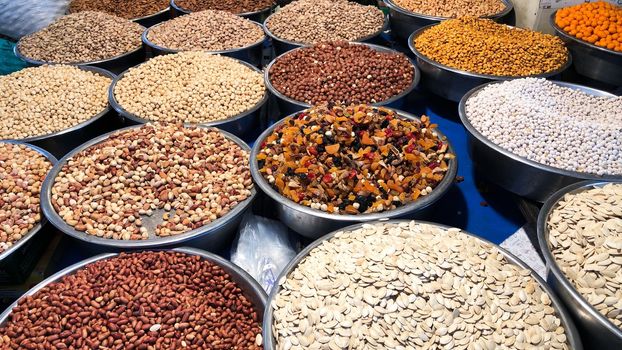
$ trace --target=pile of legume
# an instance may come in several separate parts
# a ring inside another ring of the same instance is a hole
[[[601,47],[616,51],[622,51],[622,8],[613,4],[601,1],[593,3],[585,3],[561,9],[557,11],[555,18],[555,23],[567,33],[579,39],[583,40]]]
[[[293,99],[313,105],[328,102],[348,105],[352,103],[374,103],[384,101],[403,92],[412,84],[415,72],[412,64],[404,54],[379,52],[368,46],[343,42],[324,43],[290,52],[276,61],[271,68],[269,74],[270,81],[276,90]]]
[[[618,327],[622,327],[622,184],[609,184],[601,188],[595,188],[572,194],[567,194],[553,209],[548,219],[547,226],[549,233],[549,246],[556,262],[564,274],[582,296],[602,314]]]
[[[420,122],[402,117],[390,109],[360,105],[347,107],[335,106],[330,108],[322,106],[303,111],[296,116],[288,119],[263,141],[257,159],[261,173],[274,188],[285,197],[299,204],[331,213],[346,214],[370,213],[391,210],[416,200],[421,196],[429,195],[444,177],[449,167],[448,162],[453,156],[448,150],[447,140],[438,137],[428,117],[423,116]]]
[[[109,59],[138,49],[142,46],[141,38],[144,28],[138,24],[122,18],[99,12],[86,11],[63,16],[47,27],[39,31],[22,38],[18,44],[19,51],[27,58],[46,62],[59,63],[69,63],[88,62]]]
[[[568,51],[559,37],[497,23],[488,19],[462,18],[444,21],[426,30],[415,39],[415,47],[423,55],[446,66],[476,73],[500,76],[523,76],[536,75],[556,71],[565,65],[568,59]]]
[[[135,19],[151,15],[159,12],[165,9],[169,6],[170,0],[72,0],[69,6],[69,12],[73,13],[85,11],[95,11],[108,13],[120,17],[128,19]]]
[[[566,170],[603,175],[622,175],[622,121],[619,117],[622,113],[622,98],[595,97],[580,91],[562,87],[543,79],[527,78],[490,85],[468,99],[466,103],[466,114],[472,125],[488,139],[503,148],[520,156],[539,163]]]
[[[175,4],[179,7],[183,9],[195,12],[197,11],[210,10],[217,10],[226,11],[235,14],[240,14],[259,11],[269,8],[275,4],[275,0],[175,0]]]
[[[0,77],[0,139],[21,139],[54,133],[70,128],[88,120],[108,107],[108,88],[111,82],[110,78],[96,73],[80,69],[73,66],[53,65],[33,68],[26,68],[12,74]]]
[[[148,33],[148,39],[155,44],[162,47],[182,51],[195,50],[220,51],[244,47],[256,43],[264,38],[264,33],[262,27],[250,21],[228,12],[220,11],[206,10],[185,15],[163,23],[150,29]]]
[[[222,120],[235,116],[250,109],[260,102],[266,93],[262,74],[231,58],[202,52],[189,51],[176,54],[158,56],[139,66],[130,69],[116,85],[114,91],[115,98],[125,110],[141,118],[154,121],[201,123]]]
[[[278,350],[290,349],[294,343],[303,349],[569,349],[565,328],[549,295],[539,284],[530,271],[509,262],[497,248],[455,228],[448,229],[413,222],[368,224],[351,231],[341,231],[315,248],[279,283],[280,287],[271,305],[274,310],[273,332]]]
[[[251,302],[241,289],[221,267],[200,257],[178,252],[143,252],[139,253],[125,253],[89,264],[73,273],[45,286],[32,296],[22,299],[12,311],[6,324],[0,328],[0,346],[5,349],[232,349],[262,350],[259,317]]]
[[[50,161],[38,152],[26,146],[6,143],[0,143],[0,253],[11,247],[15,242],[19,240],[40,222],[41,218],[40,209],[40,197],[41,185],[52,165]]]
[[[308,44],[330,41],[355,41],[374,34],[382,28],[384,23],[384,14],[375,6],[365,6],[346,0],[298,0],[285,6],[270,18],[266,24],[267,28],[277,37],[286,40]]]
[[[199,228],[223,216],[251,195],[253,185],[248,164],[248,152],[215,129],[181,126],[173,124],[147,124],[138,128],[117,132],[101,143],[87,148],[68,160],[57,176],[53,185],[51,201],[57,213],[68,224],[80,231],[103,238],[130,240],[146,239],[154,236],[163,237],[180,234]]]
[[[438,17],[455,18],[468,16],[475,17],[491,16],[500,13],[505,10],[506,6],[501,0],[394,0],[395,4],[402,8],[415,13]]]

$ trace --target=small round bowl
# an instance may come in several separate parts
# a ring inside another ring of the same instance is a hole
[[[278,104],[281,115],[288,115],[312,107],[307,103],[295,100],[285,95],[276,89],[271,82],[270,77],[270,71],[275,62],[291,52],[286,52],[273,60],[264,70],[264,78],[265,84],[271,94],[275,96]],[[414,72],[413,80],[409,86],[403,92],[384,101],[378,102],[370,105],[377,106],[384,106],[394,108],[402,108],[406,99],[419,83],[421,77],[421,73],[413,61],[408,56],[404,55],[409,61]],[[389,48],[377,45],[366,43],[350,42],[350,44],[357,45],[365,45],[379,52],[400,54],[400,52]],[[292,53],[305,47],[300,47],[291,51]]]
[[[256,42],[246,46],[232,49],[217,51],[205,51],[214,54],[218,54],[230,57],[249,63],[255,67],[261,68],[263,57],[263,45],[266,40],[265,33],[262,38]],[[187,50],[177,50],[160,46],[152,42],[148,37],[150,31],[157,26],[163,24],[161,23],[147,29],[141,37],[143,42],[147,49],[147,54],[153,56],[177,53]],[[252,22],[256,25],[263,31],[262,25],[256,22]]]
[[[412,33],[420,28],[441,22],[451,18],[445,17],[433,16],[412,12],[399,6],[392,0],[386,0],[384,1],[389,10],[391,29],[392,34],[398,38],[406,41]],[[507,7],[500,13],[493,15],[480,17],[483,18],[488,18],[498,22],[506,23],[511,21],[511,15],[514,8],[511,0],[501,0]]]
[[[59,158],[63,156],[77,146],[103,133],[114,130],[121,126],[121,121],[111,109],[108,104],[105,109],[88,120],[72,127],[54,133],[15,140],[19,142],[29,143],[42,148]],[[117,77],[110,72],[101,68],[88,66],[78,66],[81,70],[90,71],[107,77],[113,80]]]
[[[547,282],[564,303],[576,322],[577,325],[587,349],[622,349],[622,330],[599,312],[579,293],[558,266],[549,247],[549,231],[547,227],[548,218],[558,203],[567,194],[579,193],[594,188],[602,187],[610,182],[584,181],[561,189],[550,197],[543,206],[538,217],[537,226],[537,232],[540,249],[545,259],[547,267]]]
[[[470,90],[483,84],[493,81],[503,81],[530,77],[551,78],[559,75],[567,69],[572,63],[572,57],[570,53],[565,64],[557,70],[541,74],[524,76],[501,76],[475,73],[454,68],[444,65],[431,59],[424,55],[416,49],[414,42],[422,33],[436,24],[423,27],[412,33],[408,40],[408,45],[410,49],[416,57],[416,62],[423,76],[422,85],[425,89],[439,96],[454,102],[459,102],[464,95]]]
[[[572,54],[574,59],[573,66],[577,73],[581,75],[600,82],[615,86],[622,86],[622,52],[618,52],[598,46],[574,37],[568,34],[554,22],[557,11],[551,14],[549,21],[556,33],[556,35],[560,37]]]
[[[279,56],[289,51],[302,47],[312,46],[313,44],[298,42],[280,38],[270,31],[268,27],[268,23],[270,19],[275,13],[267,18],[263,23],[264,30],[270,39],[274,47],[276,55]],[[357,42],[373,44],[378,44],[382,43],[381,36],[389,27],[389,19],[386,15],[382,26],[379,30],[372,34],[353,41],[351,42]]]
[[[582,180],[610,180],[622,179],[622,176],[602,176],[559,169],[527,159],[502,148],[483,135],[472,125],[466,112],[466,104],[469,98],[490,84],[496,84],[502,82],[491,82],[478,87],[468,92],[462,99],[458,107],[460,118],[467,131],[470,155],[478,171],[490,181],[511,192],[534,201],[542,203],[551,195],[563,187]],[[616,96],[606,92],[583,86],[564,82],[554,81],[557,85],[581,91],[594,96],[611,97]]]
[[[264,9],[259,10],[255,11],[236,14],[236,15],[258,22],[262,23],[272,12],[276,8],[276,3]],[[176,4],[175,0],[171,0],[170,5],[172,17],[176,17],[193,12],[193,11],[183,8]]]
[[[222,268],[238,286],[253,305],[258,316],[260,322],[262,322],[262,317],[267,306],[267,297],[265,292],[257,282],[246,272],[236,265],[214,254],[197,249],[189,248],[174,248],[170,251],[178,252],[193,256],[198,256]],[[0,326],[5,326],[12,311],[23,299],[32,296],[45,287],[67,276],[74,274],[88,265],[95,262],[118,256],[118,253],[108,253],[89,258],[66,268],[58,272],[47,278],[35,286],[7,308],[0,316]]]
[[[516,265],[531,272],[531,277],[535,279],[543,290],[548,294],[559,316],[566,331],[570,349],[577,350],[583,350],[582,343],[572,320],[561,302],[548,286],[542,278],[525,263],[503,248],[491,242],[465,231],[460,231],[479,240],[496,247],[509,263]],[[352,231],[361,228],[363,223],[349,226],[318,239],[312,243],[299,253],[282,271],[276,281],[281,281],[287,278],[288,275],[294,271],[301,261],[305,259],[310,253],[314,249],[326,241],[334,237],[337,232],[346,231]],[[269,350],[276,350],[277,348],[274,336],[273,323],[273,308],[269,306],[265,309],[263,328],[264,349]],[[276,283],[272,289],[268,299],[268,305],[272,304],[281,288],[280,284]],[[449,229],[449,226],[417,220],[416,223],[435,226],[444,229]],[[397,224],[404,222],[408,222],[408,220],[383,220],[382,223]]]
[[[59,173],[69,160],[85,149],[101,143],[109,138],[113,134],[141,127],[143,125],[136,125],[105,134],[90,141],[78,147],[58,161],[46,178],[41,191],[41,203],[43,213],[52,224],[65,234],[75,239],[91,252],[117,251],[143,249],[151,249],[167,247],[190,246],[211,251],[218,251],[230,241],[244,214],[251,207],[256,195],[256,188],[252,189],[250,196],[230,210],[227,214],[199,228],[177,235],[165,237],[156,236],[150,233],[150,238],[142,240],[124,240],[108,239],[91,235],[85,232],[79,231],[65,222],[56,211],[51,203],[52,197],[52,188]],[[228,139],[234,142],[243,149],[250,152],[248,145],[234,135],[224,131],[219,131]],[[197,126],[208,130],[208,126]]]
[[[274,130],[285,122],[289,118],[285,118],[272,126],[261,134],[255,143],[250,156],[251,173],[256,186],[258,187],[273,200],[280,220],[291,229],[306,237],[315,239],[321,237],[330,232],[352,224],[390,218],[409,218],[420,217],[426,214],[426,211],[450,189],[457,173],[458,163],[457,158],[449,159],[448,164],[448,169],[440,183],[434,189],[432,193],[392,210],[375,213],[353,215],[349,214],[333,214],[299,204],[283,196],[270,185],[260,172],[257,157],[261,149],[261,144]],[[420,120],[416,117],[403,111],[395,110],[401,117],[411,120]],[[448,145],[447,152],[456,155],[449,140],[445,139]],[[445,137],[444,133],[436,129],[439,138]],[[294,113],[288,117],[293,117],[298,113]]]
[[[14,54],[19,58],[30,66],[37,66],[49,64],[62,64],[82,66],[92,66],[104,69],[117,74],[127,69],[145,61],[145,51],[142,45],[132,51],[113,57],[107,59],[87,62],[72,62],[68,63],[58,62],[52,62],[42,61],[30,58],[21,53],[19,48],[22,37],[14,47]]]
[[[256,130],[260,125],[260,121],[261,113],[269,99],[269,93],[266,89],[264,96],[259,102],[249,109],[237,115],[226,119],[197,124],[197,125],[210,126],[215,127],[241,137],[245,136]],[[113,109],[122,117],[134,124],[145,124],[153,121],[142,118],[131,113],[121,106],[114,95],[115,88],[117,84],[127,72],[127,70],[118,75],[109,88],[109,102]],[[236,60],[240,63],[261,74],[262,72],[256,67],[247,62]]]

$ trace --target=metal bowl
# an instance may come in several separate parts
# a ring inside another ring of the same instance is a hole
[[[113,57],[102,60],[83,62],[71,62],[67,63],[61,62],[52,62],[42,61],[30,58],[21,53],[19,48],[22,38],[14,47],[14,54],[19,58],[30,66],[37,66],[49,64],[62,64],[82,66],[92,66],[104,69],[117,74],[144,61],[145,59],[145,52],[142,45],[132,51]]]
[[[265,179],[259,170],[257,159],[262,143],[274,130],[285,122],[289,118],[285,118],[272,126],[259,136],[253,147],[250,158],[252,176],[255,184],[275,202],[275,206],[279,219],[291,229],[306,237],[315,239],[340,228],[356,223],[391,218],[407,218],[420,217],[426,214],[426,211],[450,189],[457,173],[458,163],[456,158],[449,160],[448,169],[444,177],[431,194],[421,197],[417,200],[392,210],[375,213],[353,215],[347,214],[332,214],[296,203],[277,192]],[[397,110],[396,111],[401,117],[411,120],[420,120],[409,113]],[[455,155],[454,149],[447,138],[448,152]],[[441,131],[436,130],[439,138],[446,137]],[[288,116],[294,117],[297,113]]]
[[[130,20],[139,24],[145,27],[149,27],[154,25],[160,22],[170,19],[170,7],[166,7],[166,8],[159,11],[155,13],[140,17],[131,19]],[[70,8],[68,7],[65,13],[66,14],[78,13],[76,12],[71,12]]]
[[[460,231],[466,234],[492,246],[496,247],[509,263],[516,265],[531,272],[531,276],[535,279],[543,290],[549,295],[553,305],[559,316],[566,331],[569,344],[571,349],[578,350],[583,350],[581,341],[573,322],[560,300],[556,296],[541,277],[522,261],[503,248],[489,241],[465,231]],[[334,237],[337,232],[342,231],[352,231],[361,228],[363,224],[355,224],[329,234],[316,240],[299,253],[282,271],[276,281],[283,281],[289,274],[293,272],[300,262],[308,256],[311,251],[326,241]],[[277,348],[273,328],[273,307],[267,307],[264,315],[263,332],[264,346],[266,350],[276,350]],[[280,284],[276,283],[274,286],[268,298],[268,306],[274,301],[281,288]],[[444,225],[423,221],[417,221],[417,223],[429,225],[438,227],[442,229],[448,229],[452,227]],[[402,222],[408,222],[408,220],[390,220],[381,222],[383,223],[398,224]]]
[[[560,74],[568,68],[572,63],[572,57],[570,53],[565,64],[557,70],[541,74],[525,76],[502,76],[474,73],[447,66],[433,60],[424,55],[416,49],[414,42],[422,33],[436,24],[423,27],[412,33],[408,40],[408,45],[411,51],[415,54],[417,64],[421,71],[423,77],[422,82],[422,86],[429,91],[444,98],[458,103],[464,95],[470,90],[480,85],[493,81],[502,81],[530,77],[551,78]]]
[[[264,34],[263,38],[252,44],[242,47],[218,51],[205,51],[211,53],[231,57],[249,63],[255,67],[261,67],[263,58],[263,45],[266,39],[265,34]],[[180,50],[162,47],[152,42],[148,37],[150,31],[157,26],[163,24],[161,23],[147,29],[143,34],[141,38],[147,49],[147,54],[153,56],[176,53],[183,51],[190,51],[188,50]],[[256,22],[252,22],[256,25],[263,31],[262,25]]]
[[[461,100],[459,106],[459,112],[460,118],[467,131],[470,154],[472,159],[480,173],[490,181],[518,195],[541,203],[547,200],[553,193],[566,186],[582,180],[593,180],[622,179],[622,176],[602,176],[565,170],[542,164],[522,157],[504,149],[491,141],[479,132],[470,122],[465,109],[467,100],[489,84],[494,84],[502,82],[492,82],[476,88],[468,92]],[[581,91],[595,96],[614,97],[614,95],[606,92],[583,86],[564,82],[554,81],[557,85]]]
[[[101,238],[75,229],[64,221],[55,210],[51,202],[52,194],[52,188],[59,173],[67,162],[81,151],[105,141],[113,134],[140,127],[143,125],[136,125],[105,134],[90,141],[78,147],[58,161],[54,167],[49,173],[43,185],[41,193],[41,204],[43,213],[54,226],[67,235],[81,242],[87,248],[92,251],[117,251],[137,249],[150,249],[167,247],[190,246],[211,251],[217,251],[230,241],[244,214],[251,206],[256,194],[257,189],[253,188],[249,197],[237,205],[225,215],[201,227],[182,234],[166,237],[155,236],[154,232],[149,232],[149,238],[142,240],[121,240]],[[226,138],[234,142],[243,149],[250,152],[248,145],[234,135],[224,131],[220,131]],[[197,126],[208,130],[208,126]],[[153,217],[157,216],[157,212]]]
[[[622,86],[622,52],[618,52],[598,46],[574,37],[568,34],[555,23],[555,17],[557,10],[550,15],[549,21],[556,33],[566,45],[572,54],[574,59],[574,67],[577,73],[581,75],[597,81],[616,86]]]
[[[377,45],[366,43],[351,42],[350,44],[357,45],[365,45],[379,52],[401,54],[405,56],[409,61],[414,71],[414,76],[410,86],[401,93],[390,98],[390,99],[372,104],[375,106],[384,106],[394,108],[402,108],[406,99],[419,83],[421,75],[417,67],[411,58],[400,52],[389,48]],[[290,52],[286,52],[275,59],[264,69],[264,78],[265,84],[271,94],[275,96],[278,104],[281,115],[288,115],[311,107],[311,105],[304,102],[298,101],[286,96],[274,87],[270,80],[270,70],[275,63]],[[290,51],[293,52],[306,48],[300,47]]]
[[[271,17],[278,13],[275,13],[266,18],[263,24],[264,31],[270,39],[274,47],[276,55],[279,56],[289,51],[302,47],[312,46],[313,44],[298,42],[280,38],[270,31],[268,27],[268,23]],[[386,15],[382,26],[379,30],[372,34],[353,41],[351,42],[359,42],[373,44],[377,44],[382,43],[381,36],[389,27],[389,19]]]
[[[251,20],[257,22],[262,23],[272,12],[276,7],[276,3],[273,5],[261,10],[236,14],[237,15]],[[172,17],[176,17],[193,12],[193,11],[183,8],[176,4],[175,0],[171,0],[170,5]]]
[[[231,133],[237,136],[244,136],[256,130],[260,127],[260,121],[261,113],[270,97],[267,89],[262,99],[255,105],[251,108],[235,116],[226,119],[197,124],[199,125],[216,127],[220,129]],[[142,124],[152,122],[148,120],[135,115],[123,108],[116,99],[114,91],[117,84],[127,72],[127,70],[117,76],[113,81],[109,89],[109,102],[113,109],[122,117],[136,124]],[[239,60],[235,60],[256,72],[260,74],[262,73],[258,68],[246,62]]]
[[[419,29],[451,18],[445,17],[433,16],[412,12],[399,6],[392,0],[386,0],[384,1],[389,10],[391,29],[392,34],[398,38],[406,41],[412,33]],[[506,23],[506,22],[510,21],[510,17],[514,8],[511,0],[501,0],[507,7],[500,13],[493,15],[480,17],[483,18],[488,18],[498,22]]]
[[[111,109],[108,104],[105,109],[88,120],[72,127],[54,133],[15,140],[21,142],[29,143],[42,148],[60,158],[77,146],[105,132],[111,131],[121,126],[121,121]],[[114,80],[117,77],[109,71],[96,67],[86,66],[78,66],[81,70],[90,71],[102,75]]]
[[[547,227],[548,218],[561,199],[567,194],[572,194],[603,186],[610,182],[586,181],[573,184],[558,191],[547,200],[539,214],[537,225],[538,242],[542,253],[546,261],[547,269],[547,282],[565,304],[576,322],[587,348],[592,349],[622,349],[622,330],[599,312],[579,293],[558,266],[549,248],[549,231]]]
[[[246,272],[236,265],[214,254],[197,249],[189,248],[174,248],[172,251],[178,252],[193,256],[200,256],[201,258],[221,267],[238,286],[253,305],[260,322],[262,322],[264,311],[267,307],[267,297],[265,292],[257,282]],[[18,304],[18,303],[26,298],[34,295],[46,286],[58,281],[64,277],[75,273],[79,270],[92,263],[117,256],[117,253],[108,253],[92,257],[75,264],[64,269],[47,278],[35,286],[7,308],[0,316],[0,327],[5,326],[12,311]]]

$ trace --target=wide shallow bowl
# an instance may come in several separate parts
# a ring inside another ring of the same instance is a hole
[[[262,317],[267,304],[267,297],[265,292],[258,283],[249,274],[239,267],[225,259],[214,254],[197,249],[183,247],[170,250],[193,256],[200,256],[201,258],[221,267],[238,286],[253,305],[258,315],[259,322],[262,322]],[[75,264],[64,269],[47,278],[32,288],[5,310],[0,316],[0,326],[5,326],[14,307],[25,298],[32,296],[45,287],[67,276],[74,274],[79,270],[92,263],[102,260],[108,259],[120,255],[117,253],[108,253],[92,257]]]
[[[79,62],[63,63],[42,61],[30,58],[21,53],[19,46],[22,39],[14,46],[14,54],[30,66],[37,66],[49,64],[64,64],[82,66],[92,66],[104,69],[117,74],[127,69],[145,61],[145,51],[143,45],[141,45],[134,50],[117,56],[102,60],[83,62]]]
[[[259,102],[249,109],[237,115],[226,119],[196,124],[199,125],[216,127],[220,129],[231,133],[238,136],[245,136],[256,130],[260,127],[260,123],[261,113],[269,99],[269,93],[266,89],[264,96]],[[117,100],[114,91],[117,84],[124,76],[128,72],[126,71],[117,76],[112,83],[109,90],[109,101],[111,106],[120,116],[124,118],[132,124],[141,124],[153,122],[135,115],[126,110]],[[262,73],[258,68],[247,62],[236,60],[241,64],[245,65],[254,71],[260,74]]]
[[[15,140],[20,142],[29,143],[42,148],[59,158],[63,156],[77,146],[89,140],[106,132],[114,130],[121,127],[121,121],[115,113],[111,109],[108,104],[103,110],[89,119],[75,126],[54,133]],[[97,67],[85,66],[79,66],[80,69],[93,72],[107,77],[113,80],[117,77],[109,71]]]
[[[517,155],[505,149],[494,143],[486,137],[472,125],[466,112],[466,103],[470,97],[480,92],[485,86],[502,82],[492,82],[473,89],[464,96],[459,105],[459,112],[460,118],[466,129],[468,137],[469,151],[476,168],[485,178],[507,190],[521,196],[537,202],[545,202],[553,193],[566,186],[584,180],[609,180],[622,179],[622,176],[602,176],[565,170],[542,164]],[[615,97],[610,93],[579,85],[564,82],[554,81],[557,85],[581,91],[594,96]]]
[[[275,52],[277,56],[281,55],[289,51],[302,47],[312,46],[312,44],[293,41],[281,38],[272,33],[268,27],[268,23],[270,19],[275,13],[267,18],[263,23],[264,30],[272,42]],[[386,15],[382,26],[379,30],[372,34],[356,40],[352,42],[357,42],[373,44],[380,44],[383,42],[381,36],[389,27],[389,19]]]
[[[495,244],[470,233],[462,230],[463,233],[496,247],[509,263],[516,265],[531,272],[531,276],[535,279],[543,290],[549,295],[553,305],[557,312],[567,333],[568,341],[572,350],[583,350],[582,344],[572,320],[560,301],[547,285],[543,279],[527,265],[522,261],[506,250]],[[312,250],[328,240],[334,237],[337,232],[344,231],[352,231],[361,228],[363,223],[349,226],[318,239],[312,243],[299,253],[282,271],[276,281],[281,281],[287,278],[309,254]],[[263,332],[264,346],[266,350],[277,350],[276,341],[274,337],[273,324],[273,308],[269,306],[275,299],[281,288],[280,284],[276,282],[269,296],[268,305],[264,315]],[[417,223],[430,225],[449,230],[449,226],[423,221],[417,221]],[[408,222],[408,220],[383,220],[382,223],[398,224],[402,222]]]
[[[573,66],[577,73],[581,75],[600,82],[615,86],[622,86],[622,52],[618,52],[601,47],[574,37],[568,34],[554,22],[557,11],[550,15],[550,24],[558,35],[566,45],[572,54],[574,59]]]
[[[163,21],[170,19],[170,7],[166,7],[166,8],[159,11],[155,13],[131,19],[130,20],[139,24],[147,28]],[[66,14],[71,14],[77,12],[71,12],[69,7],[65,13]]]
[[[389,10],[390,21],[392,34],[398,38],[406,41],[412,33],[420,28],[441,22],[451,18],[445,17],[433,16],[412,12],[399,6],[392,0],[386,0],[384,1]],[[506,6],[504,10],[498,14],[481,17],[491,19],[495,21],[513,25],[512,21],[513,3],[509,0],[501,0]]]
[[[270,77],[270,71],[273,65],[280,59],[291,52],[287,52],[274,59],[264,70],[264,78],[265,84],[271,94],[275,96],[279,107],[280,115],[288,115],[312,107],[307,103],[295,100],[285,95],[276,89],[271,82]],[[399,94],[394,96],[389,99],[372,104],[370,105],[379,106],[384,106],[392,108],[402,108],[406,99],[419,83],[421,76],[419,69],[410,58],[404,55],[409,61],[414,72],[413,80],[409,86],[404,91]],[[400,54],[400,52],[389,48],[377,45],[366,43],[351,42],[351,44],[358,45],[365,45],[379,52]],[[290,51],[292,52],[303,49],[305,47],[300,47]]]
[[[422,86],[427,90],[441,97],[458,103],[464,95],[470,90],[483,84],[493,81],[503,81],[529,77],[551,78],[559,75],[569,67],[572,63],[572,57],[570,53],[565,64],[557,70],[541,74],[525,76],[502,76],[483,74],[461,70],[456,68],[449,67],[427,57],[416,49],[414,42],[422,33],[436,24],[423,27],[412,33],[408,40],[408,45],[410,49],[416,57],[417,64],[422,74]]]
[[[448,163],[448,169],[444,177],[431,194],[421,197],[415,201],[392,210],[375,213],[353,215],[349,214],[333,214],[299,204],[287,198],[274,189],[261,174],[257,160],[263,142],[275,129],[284,123],[287,119],[283,119],[272,126],[259,136],[253,147],[250,158],[251,172],[256,185],[273,200],[279,219],[291,229],[306,237],[315,239],[321,237],[330,232],[352,224],[390,218],[418,218],[424,216],[429,208],[443,196],[451,187],[457,172],[458,165],[457,158],[450,159]],[[411,114],[397,110],[396,111],[401,117],[411,120],[420,120]],[[448,153],[456,155],[450,142],[447,138]],[[441,131],[436,130],[439,138],[446,137]],[[297,113],[288,116],[294,117]]]
[[[201,227],[182,234],[165,237],[160,237],[151,232],[149,239],[139,240],[118,240],[99,237],[77,230],[65,222],[56,211],[52,204],[52,188],[59,173],[69,160],[83,150],[107,140],[113,134],[141,127],[143,125],[136,125],[105,134],[90,141],[78,147],[61,159],[49,173],[43,185],[41,193],[41,202],[43,213],[54,226],[64,233],[80,242],[91,251],[117,251],[137,249],[149,249],[182,246],[190,246],[211,251],[218,251],[230,241],[244,214],[250,208],[257,191],[253,188],[249,197],[237,205],[223,216]],[[248,145],[234,135],[224,131],[220,131],[226,138],[234,142],[244,150],[250,151]],[[159,213],[155,212],[153,218],[157,217]],[[198,126],[204,128],[210,128],[205,126]]]
[[[246,46],[232,49],[217,51],[207,51],[207,52],[230,57],[249,63],[255,67],[261,68],[263,57],[263,45],[266,39],[265,34],[262,38],[256,42]],[[160,46],[152,42],[148,37],[150,31],[163,23],[161,23],[147,29],[142,36],[142,41],[146,46],[148,55],[153,56],[176,53],[183,51]],[[262,25],[256,22],[252,22],[256,25],[263,31]]]
[[[23,275],[20,270],[21,265],[32,255],[39,256],[43,251],[44,247],[37,244],[36,240],[40,240],[42,237],[35,238],[41,231],[45,234],[49,233],[47,229],[49,226],[48,221],[41,212],[41,220],[28,232],[19,240],[6,250],[0,253],[0,276],[13,279]],[[57,158],[42,148],[29,144],[17,141],[7,140],[0,142],[0,143],[20,145],[26,146],[42,155],[54,165],[57,163]]]
[[[565,304],[573,317],[587,349],[622,349],[622,330],[599,312],[579,293],[558,266],[549,247],[549,231],[547,227],[548,218],[558,203],[565,195],[579,193],[591,189],[601,187],[611,182],[586,181],[573,184],[558,191],[547,200],[540,212],[537,224],[537,230],[539,246],[547,264],[547,282]]]
[[[251,12],[240,13],[236,15],[258,22],[262,23],[272,12],[276,6],[276,3],[264,9],[259,10]],[[170,5],[172,17],[176,17],[193,12],[193,11],[183,8],[176,4],[175,0],[171,0]]]

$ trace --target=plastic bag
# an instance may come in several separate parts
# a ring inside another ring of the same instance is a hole
[[[0,0],[0,34],[12,38],[16,40],[24,36],[39,30],[48,25],[65,14],[70,0]]]
[[[250,274],[254,279],[258,281],[264,290],[269,293],[276,280],[283,269],[296,255],[297,252],[296,243],[292,241],[287,228],[279,222],[247,213],[241,223],[239,231],[231,250],[231,261],[242,268]]]

